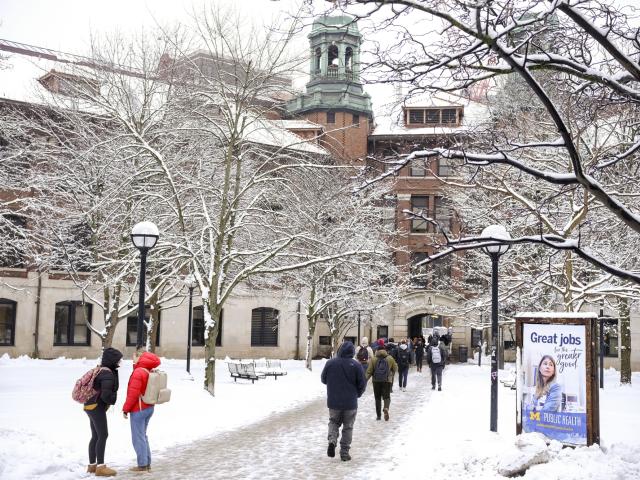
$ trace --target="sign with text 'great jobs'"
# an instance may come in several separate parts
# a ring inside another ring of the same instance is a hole
[[[576,320],[546,319],[518,320],[520,343],[520,356],[518,364],[520,379],[518,390],[521,432],[540,432],[550,439],[554,439],[568,445],[587,445],[592,443],[589,426],[592,425],[592,418],[588,415],[592,402],[590,375],[592,371],[593,354],[590,344],[589,319]]]

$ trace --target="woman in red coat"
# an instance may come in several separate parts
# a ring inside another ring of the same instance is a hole
[[[133,446],[137,457],[137,466],[130,469],[133,471],[150,471],[151,459],[151,455],[147,433],[147,429],[149,421],[154,411],[154,406],[145,403],[141,400],[141,396],[145,393],[149,376],[149,370],[156,368],[160,365],[160,359],[156,355],[146,351],[139,351],[134,354],[133,363],[133,371],[128,382],[127,395],[123,408],[123,415],[126,420],[130,412],[130,423]]]

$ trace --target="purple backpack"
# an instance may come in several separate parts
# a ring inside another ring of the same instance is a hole
[[[76,382],[72,392],[72,399],[80,403],[85,403],[98,394],[98,391],[93,386],[95,380],[100,371],[104,370],[108,370],[108,368],[98,366],[88,371],[79,379]]]

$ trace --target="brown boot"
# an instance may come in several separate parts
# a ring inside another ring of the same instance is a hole
[[[150,466],[136,466],[131,468],[130,467],[129,471],[134,472],[139,472],[137,473],[144,472],[150,472]]]
[[[89,464],[87,467],[87,473],[95,473],[96,471],[97,464]]]
[[[97,465],[95,473],[96,476],[102,476],[107,477],[114,476],[118,473],[116,471],[110,468],[103,464],[101,465]]]

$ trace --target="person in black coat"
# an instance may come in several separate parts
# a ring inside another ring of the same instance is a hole
[[[447,352],[439,342],[437,338],[434,337],[427,349],[427,362],[431,370],[431,377],[432,389],[435,389],[436,381],[437,380],[439,392],[441,390],[442,382],[442,374],[447,358]]]
[[[422,372],[424,353],[424,344],[423,339],[419,338],[416,343],[415,350],[415,356],[417,372]]]
[[[329,409],[329,423],[327,456],[334,457],[340,428],[342,424],[342,434],[340,442],[340,456],[343,461],[347,461],[351,459],[349,452],[352,439],[353,427],[357,413],[358,399],[365,390],[366,382],[363,370],[360,364],[353,358],[355,351],[354,345],[349,341],[345,341],[338,350],[337,356],[326,363],[321,375],[321,380],[327,387],[327,405]]]
[[[115,405],[117,398],[117,392],[119,387],[118,368],[123,355],[120,351],[114,348],[106,348],[103,353],[100,367],[104,367],[95,378],[93,386],[98,393],[84,404],[84,410],[89,417],[91,430],[91,438],[88,449],[89,455],[89,464],[87,469],[88,473],[94,473],[98,476],[116,476],[116,471],[106,466],[104,462],[104,456],[108,431],[106,413],[110,405]]]

